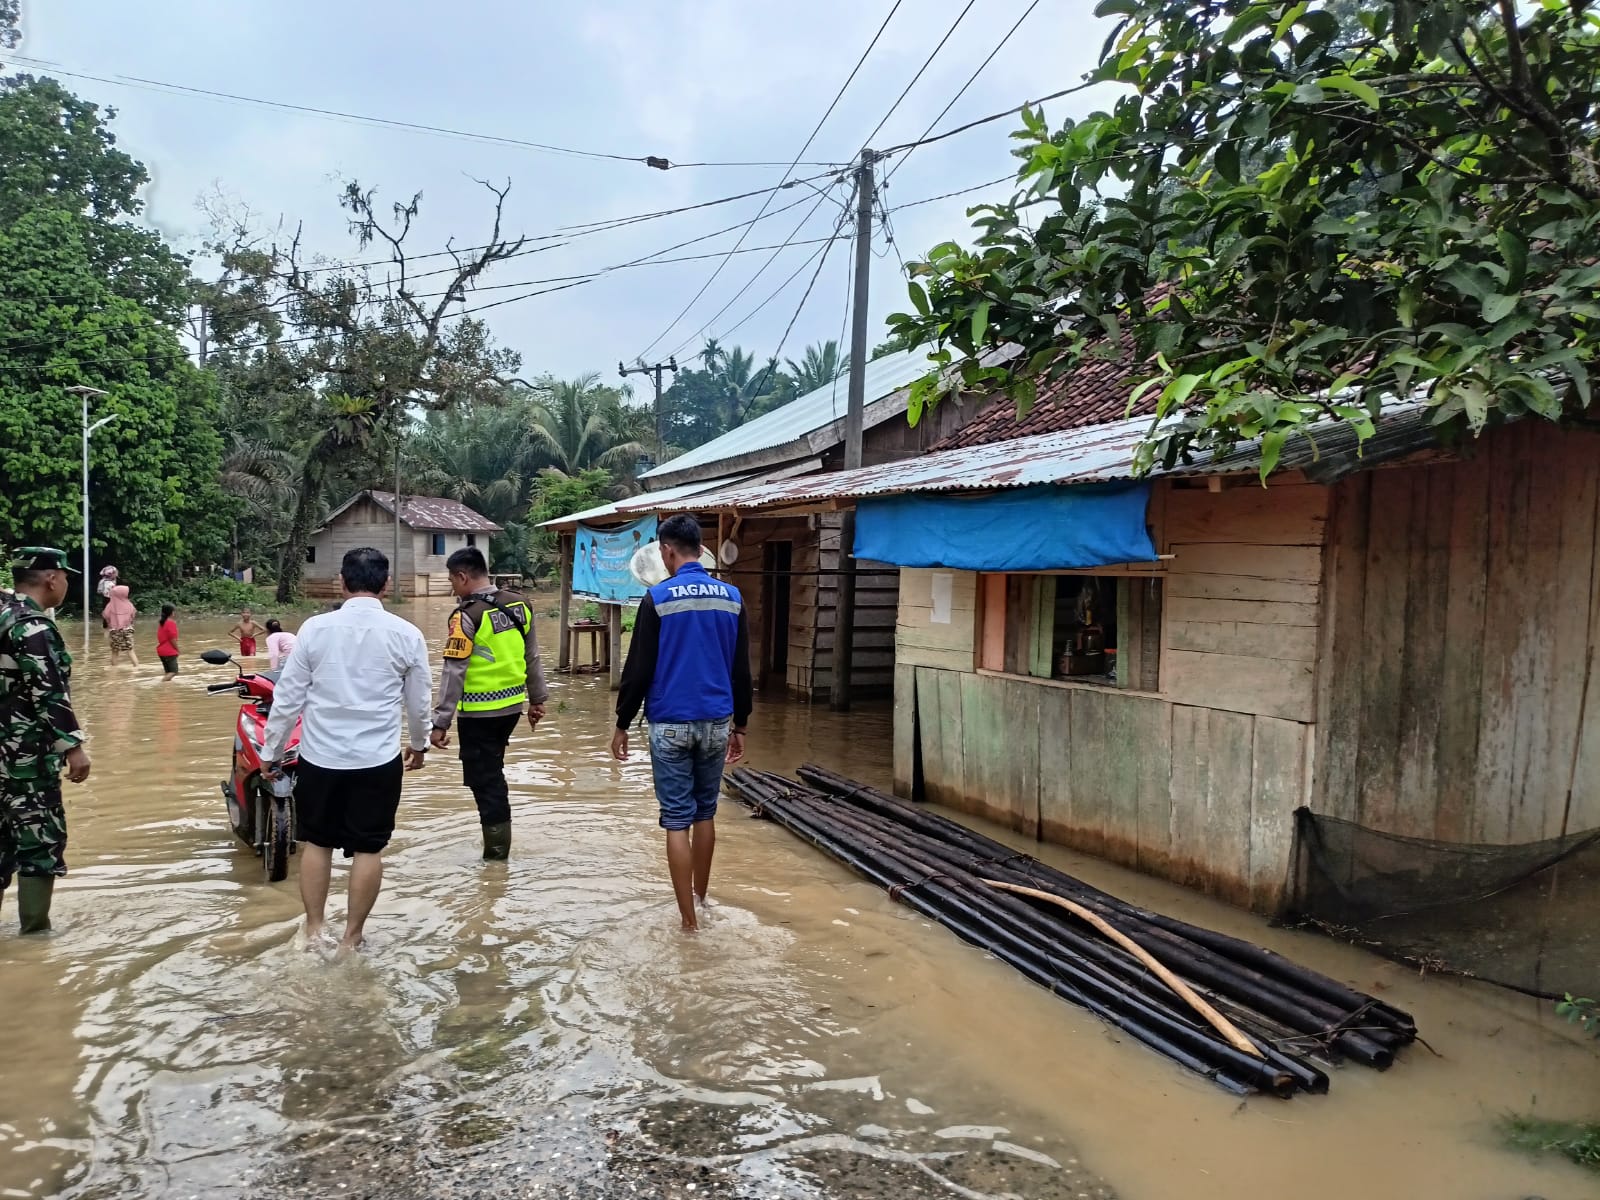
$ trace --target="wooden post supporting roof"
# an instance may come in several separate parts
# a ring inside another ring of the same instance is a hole
[[[558,669],[560,673],[568,673],[573,666],[570,628],[572,593],[573,549],[574,535],[570,533],[559,533],[557,543],[560,585],[559,604],[559,646]]]
[[[619,691],[623,665],[621,646],[622,624],[622,606],[618,604],[605,605],[608,616],[608,627],[610,682],[609,686],[611,691]]]

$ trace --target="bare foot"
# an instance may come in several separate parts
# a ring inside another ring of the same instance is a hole
[[[681,925],[681,931],[685,933],[694,934],[699,933],[699,928],[698,924],[685,921]]]
[[[351,956],[362,952],[367,946],[365,937],[359,937],[353,941],[347,938],[340,941],[335,952],[334,959],[338,962],[344,961]]]
[[[324,929],[322,925],[312,926],[308,924],[305,928],[305,943],[303,949],[308,952],[314,952],[324,937]]]

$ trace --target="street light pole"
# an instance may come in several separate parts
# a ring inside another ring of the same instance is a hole
[[[117,414],[110,414],[91,425],[89,419],[89,404],[92,397],[104,397],[108,395],[106,391],[85,385],[75,385],[64,390],[70,394],[78,395],[82,402],[82,499],[84,643],[86,651],[90,644],[90,619],[92,607],[92,582],[90,574],[90,498],[89,447],[91,434],[116,418]]]

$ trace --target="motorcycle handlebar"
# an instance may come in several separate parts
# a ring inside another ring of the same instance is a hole
[[[240,685],[236,682],[220,683],[208,685],[206,689],[208,693],[218,693],[226,691],[236,691]]]

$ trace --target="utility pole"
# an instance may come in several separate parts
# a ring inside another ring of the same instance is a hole
[[[401,460],[403,440],[403,433],[397,425],[395,448],[394,523],[394,555],[391,570],[391,576],[394,585],[392,589],[392,602],[396,604],[402,603],[404,598],[400,576],[401,566]]]
[[[92,434],[108,423],[117,419],[119,414],[112,413],[91,424],[90,419],[90,400],[108,397],[109,392],[86,385],[75,385],[63,389],[66,393],[80,396],[82,409],[82,526],[83,534],[82,557],[82,576],[84,619],[84,644],[86,653],[90,645],[90,628],[93,588],[90,555],[90,439]]]
[[[676,365],[675,356],[670,356],[666,362],[647,365],[642,363],[634,368],[627,368],[620,360],[618,365],[620,377],[626,378],[633,374],[646,374],[653,375],[654,385],[654,416],[656,451],[655,463],[658,467],[664,460],[664,439],[661,413],[662,385],[662,373],[669,370],[675,374],[678,369]]]
[[[865,371],[867,363],[868,308],[870,268],[876,153],[864,147],[856,171],[857,211],[851,349],[843,468],[850,470],[862,466]],[[830,708],[834,711],[847,711],[850,705],[856,582],[856,564],[853,554],[855,511],[852,506],[842,513],[839,550]]]
[[[208,310],[203,301],[199,306],[197,339],[198,347],[198,364],[202,369],[207,366],[209,349],[208,340]]]

